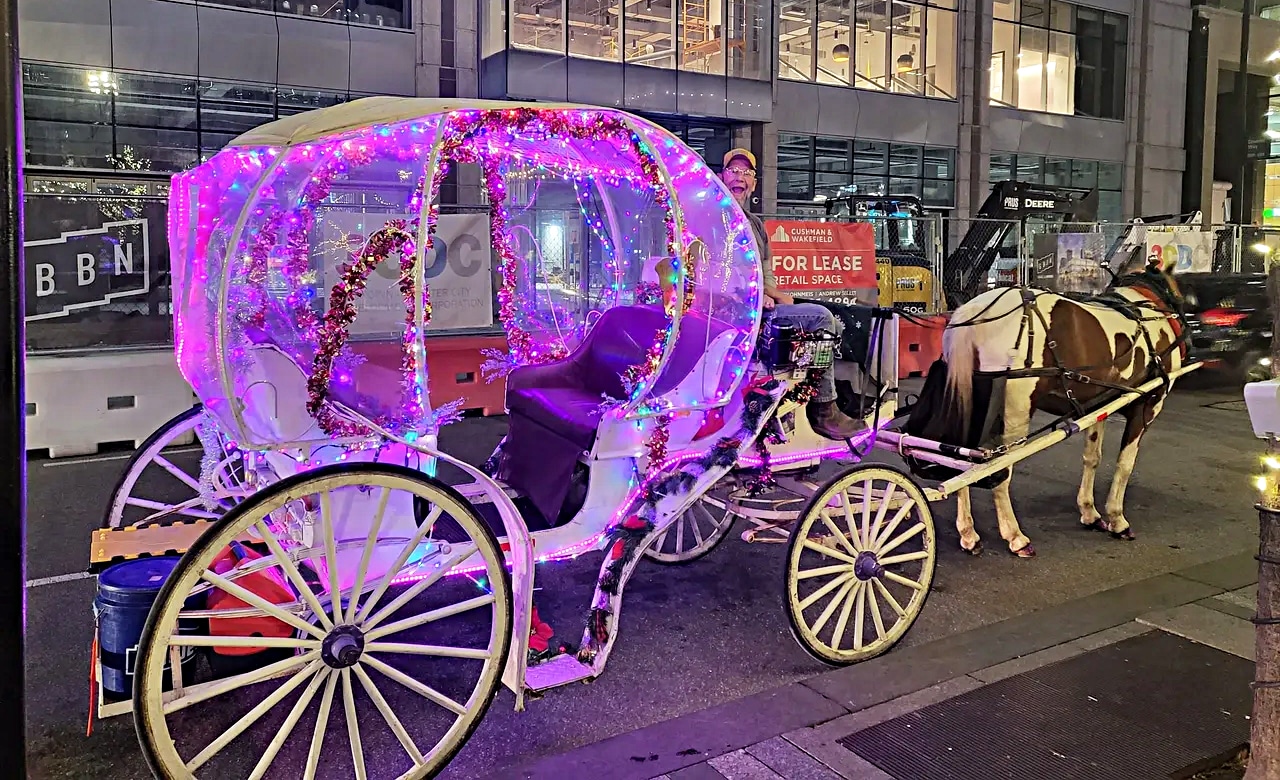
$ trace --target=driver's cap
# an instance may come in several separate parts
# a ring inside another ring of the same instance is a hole
[[[747,160],[754,171],[757,167],[756,156],[750,150],[743,148],[734,148],[727,152],[723,159],[723,166],[727,167],[734,158],[742,157]]]

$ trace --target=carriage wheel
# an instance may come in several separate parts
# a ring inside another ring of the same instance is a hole
[[[728,508],[726,502],[705,494],[696,501],[665,530],[645,551],[644,555],[651,560],[664,565],[683,564],[702,558],[713,550],[728,536],[736,517]]]
[[[829,664],[840,665],[864,661],[885,652],[904,636],[919,614],[928,595],[935,566],[936,538],[931,511],[925,495],[907,475],[886,466],[855,466],[834,477],[810,499],[789,541],[785,575],[787,612],[793,635],[811,655]]]
[[[104,528],[117,528],[153,524],[163,524],[194,519],[215,519],[226,513],[236,502],[233,498],[221,496],[212,508],[206,506],[201,494],[199,459],[192,469],[175,463],[163,452],[184,436],[195,435],[204,418],[203,407],[198,404],[167,422],[153,433],[133,454],[112,492],[103,524]],[[238,484],[242,476],[242,461],[239,453],[224,451],[224,458],[219,466],[217,478],[224,483]]]
[[[146,757],[157,778],[341,777],[418,779],[434,776],[464,744],[485,713],[498,687],[511,643],[513,598],[501,548],[487,526],[455,490],[414,470],[389,464],[351,463],[324,467],[282,480],[235,507],[194,544],[165,583],[151,611],[138,651],[133,705],[135,724]],[[314,547],[303,547],[288,527],[297,521],[311,524]]]

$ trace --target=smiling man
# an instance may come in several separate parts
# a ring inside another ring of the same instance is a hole
[[[756,157],[747,149],[737,148],[729,151],[724,157],[721,179],[744,212],[751,225],[759,246],[764,284],[764,316],[780,323],[786,323],[806,332],[828,331],[840,339],[843,325],[827,308],[815,303],[796,303],[793,297],[777,288],[768,237],[761,219],[749,210],[748,203],[757,186]],[[863,423],[844,414],[837,406],[834,374],[830,369],[822,372],[817,393],[807,407],[806,414],[813,429],[827,439],[847,440],[864,428]]]

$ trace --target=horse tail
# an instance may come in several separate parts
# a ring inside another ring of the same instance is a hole
[[[977,324],[966,324],[966,318],[959,317],[964,307],[953,315],[953,323],[958,321],[963,324],[948,326],[943,335],[943,355],[947,368],[946,397],[948,408],[958,411],[960,421],[967,421],[971,415],[973,403],[973,376],[977,361]]]

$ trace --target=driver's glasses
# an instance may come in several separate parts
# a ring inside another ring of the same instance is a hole
[[[740,166],[726,167],[724,171],[741,178],[753,177],[757,174],[754,169]]]

